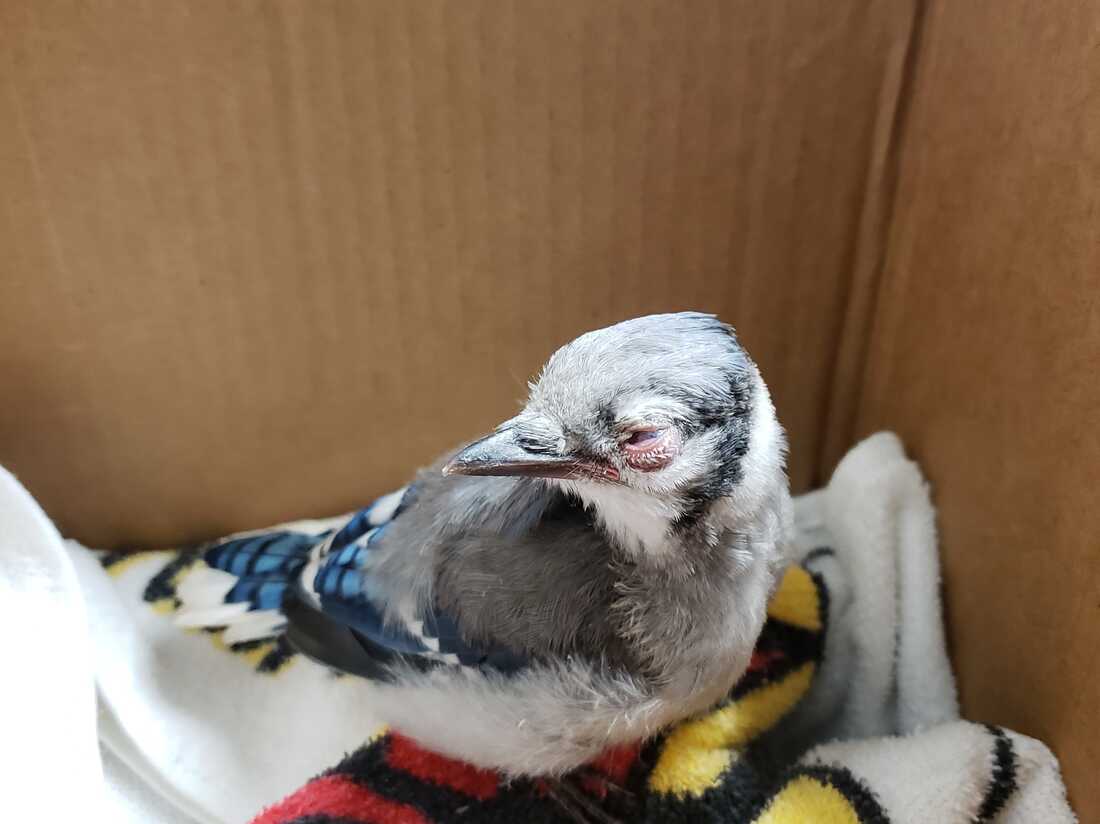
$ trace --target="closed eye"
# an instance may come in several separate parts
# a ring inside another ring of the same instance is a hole
[[[631,468],[642,471],[651,471],[663,468],[675,458],[680,449],[680,437],[674,428],[642,428],[630,432],[621,445],[625,461]]]
[[[662,435],[664,430],[656,429],[635,430],[624,442],[627,446],[646,447],[652,446],[652,442],[658,440]]]

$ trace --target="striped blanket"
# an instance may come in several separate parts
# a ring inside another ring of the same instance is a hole
[[[353,677],[337,675],[295,653],[284,639],[236,642],[217,632],[179,629],[169,616],[180,604],[177,592],[204,562],[198,552],[181,550],[120,554],[93,552],[70,542],[67,551],[86,604],[99,705],[99,740],[116,821],[286,824],[420,824],[424,822],[801,822],[1073,822],[1054,757],[1041,743],[1009,730],[961,721],[942,628],[934,515],[926,484],[893,435],[883,433],[852,449],[825,488],[796,500],[800,562],[788,570],[773,600],[750,669],[723,703],[642,746],[609,752],[581,772],[561,781],[513,781],[425,751],[396,731],[379,730]],[[300,529],[331,529],[341,519],[295,524]]]

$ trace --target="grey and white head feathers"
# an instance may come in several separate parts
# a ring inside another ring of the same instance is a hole
[[[592,508],[613,539],[627,548],[661,552],[671,536],[699,528],[716,502],[723,501],[743,515],[769,499],[776,484],[784,486],[785,439],[759,371],[739,343],[733,329],[709,314],[689,312],[641,317],[583,335],[555,352],[530,388],[530,398],[521,413],[501,426],[494,435],[462,454],[480,468],[469,474],[520,474],[551,479]]]

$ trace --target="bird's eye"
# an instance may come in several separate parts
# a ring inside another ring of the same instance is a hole
[[[657,440],[661,437],[663,431],[658,429],[646,429],[632,432],[625,442],[628,446],[643,447]]]
[[[674,428],[642,428],[630,431],[622,442],[622,450],[626,462],[631,468],[641,471],[652,471],[665,467],[676,457],[680,448],[680,438]]]

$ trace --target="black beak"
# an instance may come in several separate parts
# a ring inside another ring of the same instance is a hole
[[[506,423],[491,434],[467,446],[450,460],[442,469],[444,475],[493,476],[511,476],[556,479],[587,479],[618,480],[620,474],[614,467],[578,459],[571,456],[533,451],[521,445],[517,440],[514,427]]]

